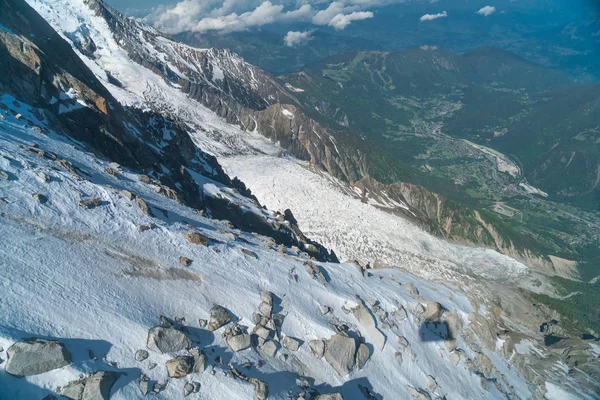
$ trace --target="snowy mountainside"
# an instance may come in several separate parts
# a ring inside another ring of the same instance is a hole
[[[379,269],[365,276],[353,264],[319,264],[324,279],[312,276],[307,266],[308,258],[290,249],[279,250],[269,238],[232,229],[222,222],[200,216],[195,211],[157,193],[152,184],[143,183],[127,168],[118,169],[118,177],[105,174],[115,164],[80,149],[74,141],[51,132],[47,135],[40,134],[10,112],[0,120],[0,168],[9,178],[0,182],[0,233],[4,239],[0,249],[0,280],[3,290],[0,305],[0,345],[6,350],[16,342],[27,337],[51,338],[64,343],[73,355],[72,365],[23,379],[0,372],[0,399],[32,399],[59,392],[66,384],[99,370],[124,372],[112,389],[111,399],[143,398],[138,381],[141,372],[153,382],[167,383],[156,398],[180,398],[187,380],[202,384],[197,398],[228,399],[254,398],[253,386],[230,376],[228,364],[269,385],[269,399],[287,399],[290,394],[307,390],[297,386],[296,377],[305,376],[315,393],[341,392],[345,399],[362,399],[360,385],[378,398],[409,399],[413,387],[431,398],[504,398],[504,392],[516,391],[526,398],[531,397],[526,379],[494,351],[473,347],[457,335],[457,350],[451,352],[443,339],[419,322],[428,301],[439,302],[445,308],[444,316],[451,314],[463,321],[474,309],[466,296],[447,284],[423,282],[397,269]],[[253,327],[253,314],[260,305],[259,290],[269,290],[280,298],[284,317],[281,333],[304,341],[297,352],[280,347],[277,357],[266,357],[254,348],[232,353],[219,330],[212,332],[198,327],[198,319],[208,319],[213,303],[222,305],[235,314],[240,325]],[[377,322],[378,329],[386,336],[384,349],[375,348],[364,368],[340,377],[324,359],[318,360],[309,349],[308,340],[332,337],[341,323],[362,334],[367,345],[374,343],[373,331],[354,315],[343,312],[360,304],[365,299],[368,308],[374,299],[391,323],[394,310],[404,309],[409,314],[390,329]],[[186,379],[167,379],[164,365],[173,355],[151,352],[148,362],[135,361],[136,350],[146,348],[147,331],[158,323],[158,316],[185,317],[186,332],[198,334],[198,344],[208,356],[206,372],[189,374]],[[30,152],[31,148],[53,152],[90,178],[83,179]],[[187,242],[184,234],[191,229],[209,237],[208,247]],[[127,195],[132,192],[144,199],[155,217],[148,216]],[[79,201],[98,197],[102,203],[93,208],[82,207]],[[480,368],[493,375],[483,379],[472,371]],[[181,255],[193,261],[188,267],[178,264]],[[332,308],[325,316],[318,307],[325,305]],[[217,356],[225,360],[225,366],[214,360]],[[205,182],[206,190],[215,183]],[[87,356],[91,349],[96,359]],[[250,370],[242,367],[250,361]]]

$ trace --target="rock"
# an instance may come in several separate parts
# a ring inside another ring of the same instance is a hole
[[[322,315],[326,315],[332,312],[333,311],[331,307],[325,305],[321,305],[319,308],[319,312],[320,311]]]
[[[431,400],[431,398],[430,394],[425,391],[421,389],[417,389],[409,385],[406,386],[407,391],[411,396],[414,400]]]
[[[0,179],[5,180],[9,180],[9,175],[4,171],[0,170]]]
[[[191,393],[192,394],[194,390],[194,386],[190,382],[186,382],[183,388],[183,393],[184,397],[188,397]]]
[[[401,348],[404,349],[408,348],[409,344],[408,340],[403,336],[399,336],[398,339],[398,343]]]
[[[262,345],[258,347],[259,352],[264,355],[270,357],[275,357],[275,356],[277,352],[277,347],[276,343],[272,340],[266,340]]]
[[[367,346],[363,343],[361,343],[358,348],[357,352],[356,353],[356,367],[357,369],[362,370],[366,364],[370,357],[370,352]]]
[[[193,372],[200,373],[204,372],[206,365],[207,360],[205,354],[203,354],[198,348],[194,348],[189,351],[192,356],[194,361]]]
[[[245,333],[242,334],[228,337],[226,340],[227,344],[231,350],[231,351],[236,352],[242,351],[250,348],[251,342],[251,338],[249,334]]]
[[[382,332],[376,327],[376,322],[374,318],[369,311],[364,305],[359,298],[359,305],[351,310],[353,314],[359,322],[365,329],[374,345],[377,349],[381,350],[384,348],[386,339]]]
[[[10,374],[16,376],[27,376],[36,375],[70,365],[72,361],[71,354],[61,342],[35,338],[18,342],[9,347],[7,351],[7,360],[5,366],[5,371]]]
[[[252,317],[252,321],[255,325],[259,325],[261,322],[262,317],[261,314],[257,313],[253,313]]]
[[[143,213],[151,217],[154,217],[154,214],[153,214],[145,200],[141,197],[136,195],[135,197],[135,201],[137,205]]]
[[[109,400],[112,388],[115,383],[122,374],[114,371],[98,371],[83,380],[84,386],[83,392],[80,398],[82,400]]]
[[[457,344],[457,339],[462,331],[463,323],[461,316],[457,312],[453,312],[445,311],[442,316],[442,321],[446,322],[447,330],[447,335],[444,339],[446,348],[450,351],[456,350]]]
[[[208,237],[198,232],[193,231],[189,231],[184,234],[185,239],[189,242],[193,244],[197,244],[207,246],[208,244]]]
[[[324,340],[318,339],[314,340],[309,341],[309,347],[316,358],[320,359],[324,356],[325,348],[326,344]]]
[[[166,364],[168,375],[171,378],[182,378],[188,375],[192,371],[194,363],[194,360],[192,356],[179,356],[175,358],[168,360]]]
[[[92,360],[97,360],[97,356],[95,354],[92,349],[88,349],[88,357]]]
[[[282,345],[286,348],[291,351],[296,351],[299,349],[300,345],[300,341],[297,339],[289,336],[285,336],[282,341]]]
[[[71,400],[78,400],[82,399],[83,394],[85,386],[85,380],[80,380],[78,381],[70,382],[59,390],[59,394],[64,397]]]
[[[258,255],[254,252],[245,248],[241,248],[241,251],[245,254],[255,259],[259,259]]]
[[[356,342],[354,338],[352,338],[345,334],[340,332],[333,336],[327,341],[324,355],[326,360],[341,377],[347,375],[355,364],[355,356],[357,348]]]
[[[43,204],[47,203],[48,199],[46,196],[41,194],[36,193],[31,196],[41,204]]]
[[[191,340],[183,333],[173,327],[166,328],[162,327],[154,327],[149,330],[147,342],[147,347],[152,350],[162,353],[167,353],[176,352],[182,350],[191,348]]]
[[[403,360],[403,356],[401,352],[396,352],[395,354],[395,358],[398,363],[398,364],[402,364]]]
[[[315,400],[344,400],[341,394],[337,393],[328,393],[330,394],[325,394],[315,397]]]
[[[209,331],[214,331],[218,329],[228,323],[232,320],[232,316],[228,310],[223,307],[219,305],[214,305],[211,310],[211,314],[208,326]]]
[[[192,261],[191,259],[187,258],[188,257],[181,256],[179,259],[179,261],[183,266],[188,267],[191,265]]]
[[[457,352],[453,352],[452,354],[451,352],[450,359],[451,361],[455,366],[459,364],[461,359],[461,357],[459,353]]]
[[[150,370],[154,370],[152,369],[156,368],[157,364],[155,363],[151,363],[148,365],[148,369]]]
[[[271,334],[272,331],[262,326],[257,326],[253,331],[253,333],[257,335],[258,337],[266,340],[267,339],[268,339]]]
[[[110,175],[114,177],[118,177],[118,176],[117,172],[113,169],[109,167],[107,167],[106,169],[105,167],[105,172]]]
[[[92,209],[102,205],[102,202],[100,198],[89,198],[91,199],[82,200],[79,202],[79,206],[80,206],[87,209]]]
[[[271,292],[264,290],[260,292],[260,295],[261,301],[270,305],[274,304],[273,303],[273,295]]]
[[[148,351],[141,349],[135,352],[135,359],[140,362],[146,360],[149,356],[149,355]]]
[[[427,375],[426,378],[428,388],[429,392],[433,392],[432,393],[436,391],[438,387],[438,385],[434,377],[430,375]]]
[[[443,310],[444,310],[440,303],[429,301],[425,301],[425,311],[421,312],[419,316],[422,320],[429,321],[439,321],[442,315]]]
[[[403,286],[407,291],[409,295],[415,296],[419,294],[419,292],[418,290],[413,283],[406,283],[408,284],[404,284]]]
[[[200,382],[192,382],[193,390],[194,393],[198,393],[200,390],[201,386]]]
[[[199,319],[199,325],[201,328],[205,328],[207,325],[208,321],[205,319]]]
[[[44,182],[46,182],[46,183],[51,181],[51,177],[47,174],[41,171],[36,175]]]
[[[267,303],[265,302],[261,302],[259,305],[258,309],[261,314],[265,316],[270,317],[272,312],[272,304]]]
[[[160,317],[161,327],[165,328],[169,328],[173,326],[174,325],[172,320],[167,317],[163,315],[160,315]]]
[[[136,227],[139,232],[142,232],[156,228],[155,227],[155,225],[150,223],[149,224],[145,224],[137,225],[137,227]]]
[[[496,342],[497,341],[496,336],[495,327],[485,318],[479,314],[475,312],[468,313],[469,324],[469,328],[486,348],[490,350],[495,350]]]
[[[138,386],[143,396],[145,396],[149,393],[150,387],[150,382],[148,377],[142,374],[140,378]]]
[[[153,183],[152,182],[151,178],[146,175],[141,174],[137,176],[140,181],[147,184]]]
[[[249,378],[249,382],[253,384],[255,389],[255,395],[258,400],[266,400],[268,396],[268,388],[267,384],[262,381],[259,380],[254,378]]]

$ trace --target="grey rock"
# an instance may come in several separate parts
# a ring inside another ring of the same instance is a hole
[[[258,347],[259,352],[264,355],[270,357],[275,357],[275,356],[277,352],[277,346],[275,342],[271,340],[266,340],[262,345]]]
[[[71,400],[79,400],[82,398],[85,386],[85,380],[79,380],[77,381],[71,382],[66,385],[60,389],[59,394],[64,397]]]
[[[136,227],[139,232],[143,232],[145,231],[154,229],[155,225],[150,223],[149,224],[145,224],[137,225]]]
[[[253,333],[257,335],[258,337],[266,340],[267,339],[268,339],[271,334],[272,331],[262,326],[258,326],[254,329]]]
[[[263,291],[260,292],[260,295],[261,301],[270,305],[274,304],[273,303],[273,295],[271,292],[263,290]]]
[[[428,388],[429,392],[433,392],[432,393],[436,391],[438,387],[438,385],[434,377],[430,375],[427,375],[426,378]]]
[[[405,349],[409,347],[409,343],[407,339],[403,336],[399,336],[398,339],[398,345],[402,348],[400,349]]]
[[[421,312],[419,316],[422,320],[429,321],[439,321],[441,317],[444,310],[440,303],[431,301],[425,301],[425,311]]]
[[[81,400],[109,400],[112,387],[122,374],[114,371],[98,371],[84,379],[85,384]]]
[[[332,312],[332,308],[326,305],[322,305],[319,307],[319,311],[320,311],[322,315],[326,315]]]
[[[404,284],[403,286],[407,291],[409,294],[415,296],[419,294],[419,292],[418,290],[413,283],[406,283],[408,284]]]
[[[364,305],[360,299],[359,301],[359,305],[352,309],[353,314],[359,322],[365,329],[374,345],[377,349],[381,350],[385,347],[386,338],[381,331],[377,328],[375,319]]]
[[[454,352],[450,354],[450,359],[453,364],[453,365],[457,365],[460,363],[461,357],[459,353],[458,352]]]
[[[0,170],[0,179],[5,180],[9,180],[9,175],[4,171]]]
[[[31,196],[41,204],[44,204],[48,202],[48,199],[45,195],[36,193]]]
[[[149,378],[144,375],[143,374],[140,378],[138,386],[141,393],[145,396],[149,393],[150,389],[150,383]]]
[[[155,217],[145,200],[141,197],[137,195],[135,195],[135,201],[137,205],[143,213],[151,217]]]
[[[403,360],[403,356],[401,352],[396,352],[395,354],[395,358],[398,363],[398,364],[402,364]]]
[[[199,325],[201,328],[205,328],[207,325],[208,321],[205,319],[199,319]]]
[[[358,347],[356,354],[356,368],[360,370],[362,370],[366,364],[370,357],[370,352],[367,346],[363,343],[361,343]]]
[[[37,174],[40,179],[45,182],[49,182],[51,181],[51,177],[47,174],[41,171]]]
[[[166,328],[159,326],[150,329],[148,333],[147,346],[150,349],[162,353],[167,353],[176,352],[182,350],[191,348],[191,340],[182,332],[172,327]]]
[[[188,375],[192,371],[194,364],[194,360],[192,356],[179,356],[175,358],[168,360],[166,364],[167,371],[169,378],[182,378]]]
[[[264,382],[254,378],[249,378],[249,382],[253,384],[255,389],[255,395],[258,400],[266,400],[268,396],[268,385]]]
[[[227,344],[231,350],[231,351],[236,352],[242,351],[250,348],[251,342],[251,338],[249,334],[245,333],[242,334],[228,337],[226,340]]]
[[[183,388],[183,393],[184,397],[187,397],[194,392],[194,387],[192,383],[188,382],[186,382]]]
[[[192,356],[194,361],[193,372],[204,372],[204,371],[206,367],[207,359],[205,355],[198,348],[194,348],[189,351]]]
[[[46,340],[42,339],[29,339],[14,344],[7,349],[7,360],[5,366],[5,371],[10,374],[16,376],[27,376],[36,375],[66,366],[72,363],[71,354],[63,344],[57,341]]]
[[[286,348],[291,351],[296,351],[299,349],[300,345],[300,341],[297,339],[289,336],[285,336],[282,341],[282,345]]]
[[[140,362],[146,360],[149,356],[149,355],[148,351],[141,349],[135,352],[135,359]]]
[[[184,234],[185,239],[189,242],[193,244],[197,244],[207,246],[208,244],[208,237],[198,232],[193,231],[189,231]]]
[[[316,397],[315,396],[315,400],[343,400],[343,398],[341,394],[337,393],[330,393],[328,394],[323,394]]]
[[[337,333],[328,340],[326,344],[325,354],[324,355],[326,360],[340,376],[346,376],[351,370],[355,363],[355,357],[357,346],[355,339],[343,333]]]
[[[102,202],[100,198],[88,198],[90,199],[81,200],[79,203],[80,206],[87,209],[92,209],[102,205]]]
[[[214,305],[211,310],[211,314],[208,326],[209,331],[214,331],[218,329],[228,323],[232,320],[232,316],[228,310],[223,307],[219,305]]]
[[[257,313],[253,313],[252,317],[252,321],[255,325],[259,325],[261,322],[262,318],[261,314]]]
[[[272,312],[272,304],[267,303],[265,302],[261,302],[258,308],[259,312],[265,316],[270,317]]]
[[[157,364],[155,363],[151,363],[148,365],[148,369],[151,370],[155,368],[156,368]]]
[[[317,339],[309,341],[309,347],[316,358],[320,359],[324,356],[326,344],[325,340]]]

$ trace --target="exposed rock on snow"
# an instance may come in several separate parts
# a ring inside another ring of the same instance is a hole
[[[72,382],[66,386],[61,390],[61,395],[73,400],[109,400],[112,387],[122,374],[114,371],[98,371],[93,374],[85,378],[78,381]]]
[[[181,256],[179,259],[180,264],[186,267],[188,267],[192,264],[192,260],[184,256]]]
[[[253,378],[252,378],[248,381],[253,384],[255,389],[255,395],[258,400],[266,400],[268,396],[268,385],[264,382],[260,380]]]
[[[344,333],[340,332],[333,336],[327,341],[324,355],[326,360],[340,376],[345,376],[351,371],[355,363],[355,356],[357,348],[356,340]]]
[[[100,198],[88,198],[90,199],[81,200],[79,203],[80,206],[87,209],[92,209],[102,205],[102,202]]]
[[[191,340],[182,332],[172,327],[167,328],[160,326],[149,329],[148,333],[147,346],[150,349],[162,353],[167,353],[176,352],[182,350],[191,348]]]
[[[297,351],[299,349],[300,345],[300,341],[298,339],[285,335],[282,340],[282,345],[289,350],[293,351]]]
[[[187,231],[184,236],[189,242],[193,244],[197,244],[207,246],[208,244],[208,237],[198,232],[192,231]]]
[[[370,357],[370,351],[368,347],[363,343],[361,343],[358,348],[358,349],[356,353],[356,368],[360,370],[363,369]]]
[[[42,339],[29,339],[14,344],[7,349],[7,359],[5,367],[5,371],[11,375],[20,376],[27,376],[36,375],[66,366],[71,364],[71,354],[63,344],[57,341],[46,340]]]
[[[151,217],[154,217],[154,214],[153,214],[145,200],[141,197],[137,195],[134,195],[135,199],[135,201],[137,205],[143,213]]]
[[[367,333],[369,338],[372,340],[374,345],[377,349],[382,350],[385,345],[386,339],[382,332],[377,328],[375,319],[367,308],[363,304],[362,300],[358,299],[359,301],[359,305],[351,310],[353,314],[359,322],[365,329]]]
[[[135,352],[135,359],[140,362],[146,360],[149,356],[149,355],[148,351],[141,349]]]
[[[179,356],[175,358],[168,360],[166,364],[167,371],[169,378],[182,378],[188,375],[192,371],[194,364],[194,358],[191,356]]]
[[[43,204],[47,203],[48,199],[45,195],[36,193],[31,196],[41,204]]]
[[[266,340],[262,345],[258,347],[259,352],[264,355],[268,357],[275,357],[275,356],[277,352],[277,345],[275,341],[271,340]]]
[[[315,400],[344,400],[341,394],[337,393],[328,393],[330,394],[326,394],[318,395],[316,398],[315,396]]]
[[[225,332],[223,335],[231,351],[236,352],[242,351],[250,348],[251,343],[251,339],[250,335],[246,332],[246,328],[243,327],[237,324],[235,324]]]
[[[439,321],[443,311],[443,308],[439,302],[425,301],[425,310],[419,314],[419,318],[425,321]]]
[[[214,331],[225,325],[230,322],[233,318],[230,312],[225,308],[219,305],[214,305],[211,310],[211,314],[210,319],[208,324],[208,328],[210,331]]]
[[[198,348],[192,348],[189,352],[192,356],[194,361],[193,372],[197,372],[201,373],[205,371],[206,365],[207,360],[205,354]]]

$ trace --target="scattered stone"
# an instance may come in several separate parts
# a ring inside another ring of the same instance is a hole
[[[182,350],[191,348],[191,340],[183,333],[173,327],[166,328],[162,327],[155,327],[150,329],[148,333],[147,346],[150,349],[162,353],[167,353],[176,352]]]
[[[232,320],[232,316],[228,310],[223,307],[219,305],[214,305],[211,310],[211,314],[209,323],[207,328],[211,331],[214,331],[227,324]]]
[[[161,326],[164,328],[169,328],[173,326],[173,322],[170,319],[163,315],[161,315],[160,318]]]
[[[47,174],[41,171],[37,174],[40,179],[45,182],[49,182],[51,181],[51,177]]]
[[[460,354],[457,352],[453,352],[452,354],[451,352],[450,359],[451,361],[455,366],[459,364],[461,359]]]
[[[188,375],[192,370],[194,364],[194,360],[192,356],[179,356],[175,358],[168,360],[166,364],[168,375],[171,378],[182,378]]]
[[[143,232],[149,230],[151,230],[155,228],[155,225],[150,223],[149,224],[145,224],[137,225],[136,227],[139,232]]]
[[[141,174],[137,176],[140,181],[147,184],[153,183],[152,182],[151,178],[146,175]]]
[[[119,177],[118,176],[117,172],[113,169],[109,167],[107,167],[106,169],[105,167],[105,172],[110,175],[115,177]]]
[[[421,389],[417,389],[409,385],[406,386],[407,391],[411,396],[414,400],[431,400],[431,398],[430,394],[425,391]]]
[[[137,350],[135,354],[135,359],[140,362],[146,360],[149,356],[149,355],[148,351],[141,349],[139,350]]]
[[[398,345],[403,349],[405,349],[409,347],[409,343],[407,339],[403,336],[399,336],[398,339]]]
[[[323,283],[327,283],[328,281],[327,277],[325,275],[320,267],[311,262],[308,262],[304,265],[306,265],[306,270],[310,277]]]
[[[194,393],[198,393],[200,390],[201,386],[200,382],[192,382],[193,390]]]
[[[271,340],[266,340],[262,345],[258,347],[259,352],[262,354],[269,357],[275,357],[275,356],[277,352],[277,346],[275,342]]]
[[[141,197],[136,195],[135,197],[135,201],[137,205],[143,213],[147,215],[147,216],[154,217],[154,214],[153,214],[145,200]]]
[[[375,395],[368,387],[358,384],[358,387],[360,391],[366,399],[376,399],[376,397]]]
[[[407,291],[409,295],[415,296],[419,294],[419,292],[415,285],[412,283],[408,283],[403,285]]]
[[[332,312],[333,310],[332,308],[326,305],[322,305],[319,307],[319,311],[320,311],[322,315],[326,315]]]
[[[359,322],[365,329],[374,345],[377,349],[381,350],[384,348],[386,339],[382,332],[377,328],[375,320],[369,311],[364,305],[360,299],[358,299],[359,305],[352,309],[353,314]]]
[[[71,354],[63,344],[57,341],[46,340],[37,338],[20,341],[14,344],[7,349],[7,360],[5,366],[5,371],[10,374],[16,376],[27,376],[36,375],[69,365],[72,361]]]
[[[88,199],[82,200],[79,202],[79,206],[80,206],[87,209],[92,209],[102,205],[102,202],[100,198],[92,198]]]
[[[183,393],[184,397],[187,397],[194,392],[194,386],[190,382],[186,382],[183,389]]]
[[[226,341],[231,351],[236,352],[242,351],[250,348],[251,343],[251,339],[249,334],[245,333],[239,335],[228,337]]]
[[[138,386],[143,396],[145,396],[149,393],[150,387],[150,381],[148,377],[146,375],[142,374],[140,378]]]
[[[362,370],[366,364],[370,357],[370,352],[367,346],[363,343],[361,343],[358,348],[356,352],[356,367],[357,369]]]
[[[253,313],[252,318],[253,323],[256,325],[260,324],[262,319],[262,318],[261,314],[257,313]]]
[[[403,356],[401,352],[396,352],[395,355],[396,362],[397,360],[399,364],[402,364],[403,360]]]
[[[208,237],[198,232],[192,231],[187,231],[184,236],[188,242],[192,243],[193,244],[197,244],[207,246],[208,244]]]
[[[296,351],[299,349],[300,345],[300,341],[297,339],[289,336],[285,336],[282,341],[282,345],[286,348],[291,351]]]
[[[201,328],[205,328],[207,325],[208,321],[205,319],[199,319],[199,325]]]
[[[122,374],[114,371],[98,371],[84,379],[70,383],[61,389],[60,394],[65,397],[76,400],[109,400],[112,387]]]
[[[272,293],[268,291],[264,290],[260,292],[260,295],[261,301],[270,305],[274,304],[273,303],[273,293]]]
[[[427,375],[426,378],[428,388],[429,392],[433,392],[432,393],[436,391],[438,387],[438,385],[434,377],[430,375]]]
[[[176,315],[175,320],[175,322],[178,324],[184,324],[186,322],[186,318],[184,317],[177,317]]]
[[[249,382],[253,384],[255,389],[255,395],[258,400],[266,400],[268,395],[268,388],[267,384],[262,381],[259,380],[254,378],[249,378]]]
[[[192,261],[192,260],[184,256],[181,256],[179,259],[179,261],[183,266],[188,267],[191,265]]]
[[[9,178],[8,174],[4,171],[0,170],[0,179],[5,180],[9,180]]]
[[[148,369],[151,370],[155,368],[156,368],[157,364],[155,363],[151,363],[148,365]]]
[[[194,360],[193,372],[199,372],[201,373],[205,371],[206,365],[207,360],[205,354],[198,348],[194,348],[189,351],[189,352],[192,356]]]
[[[326,360],[341,377],[347,375],[355,364],[355,356],[357,348],[356,342],[354,338],[348,336],[347,334],[340,332],[333,336],[327,341],[324,355]]]
[[[324,356],[325,348],[326,344],[324,340],[318,339],[314,340],[309,341],[309,347],[316,358],[320,359]]]
[[[259,312],[263,315],[269,317],[271,316],[272,310],[272,304],[267,303],[265,302],[261,302],[258,308]]]
[[[270,330],[265,327],[261,326],[257,326],[253,331],[253,333],[257,335],[258,337],[266,340],[267,339],[268,339],[271,334],[271,330]]]
[[[245,254],[253,258],[258,259],[259,259],[258,255],[254,252],[245,248],[241,248],[241,251]]]

